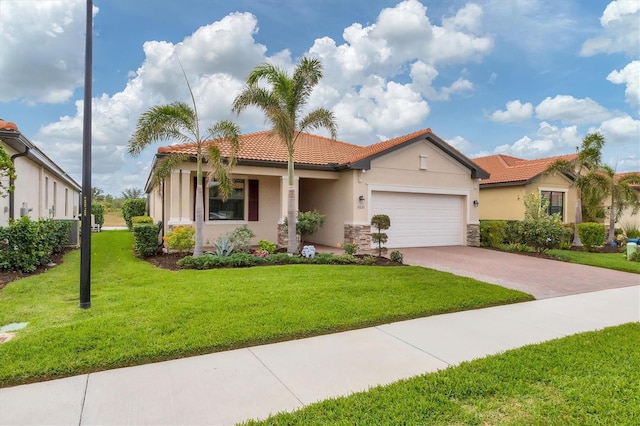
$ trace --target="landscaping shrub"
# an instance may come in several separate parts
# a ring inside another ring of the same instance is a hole
[[[321,214],[317,209],[312,211],[302,212],[298,212],[296,224],[296,232],[300,237],[300,246],[303,246],[307,236],[311,235],[318,231],[325,223],[325,216]],[[285,218],[283,224],[285,231],[288,226],[287,218]]]
[[[585,249],[590,252],[597,251],[597,248],[601,246],[605,243],[606,235],[606,231],[604,225],[596,223],[590,222],[587,222],[578,224],[578,231],[580,239]]]
[[[351,255],[355,255],[357,252],[359,248],[358,244],[354,243],[344,243],[342,247],[344,249],[345,253]]]
[[[254,232],[245,225],[244,225],[235,229],[229,234],[228,233],[228,238],[234,247],[234,251],[239,252],[250,252],[249,248],[251,239],[255,237]]]
[[[130,232],[133,230],[132,218],[135,216],[144,216],[146,213],[146,199],[128,199],[123,202],[122,209],[122,214],[125,221]]]
[[[574,224],[564,224],[559,248],[567,250],[572,247],[574,236]]]
[[[134,239],[134,249],[137,254],[142,257],[146,257],[156,255],[159,249],[158,238],[158,225],[145,223],[144,224],[140,224],[133,227]]]
[[[18,270],[24,272],[33,272],[39,266],[49,263],[53,253],[60,252],[62,248],[68,241],[68,234],[71,225],[70,221],[61,221],[49,219],[43,219],[36,221],[32,221],[26,216],[18,220],[11,221],[8,227],[0,227],[0,269],[9,270]]]
[[[640,229],[639,229],[633,225],[625,225],[624,230],[624,235],[625,233],[627,239],[632,238],[640,238]]]
[[[135,216],[131,218],[132,225],[135,226],[141,224],[153,224],[154,222],[153,218],[149,216]]]
[[[390,260],[395,261],[393,262],[403,263],[403,256],[401,252],[396,250],[390,253]]]
[[[267,252],[268,254],[272,254],[276,252],[277,246],[275,243],[268,240],[258,240],[258,245],[260,249],[260,251]]]
[[[227,234],[219,236],[214,242],[213,240],[214,254],[217,256],[222,257],[231,255],[234,251],[235,247],[234,243],[231,240]]]
[[[505,222],[504,235],[504,241],[508,244],[518,244],[522,243],[523,239],[523,228],[522,221],[516,220],[509,220]]]
[[[387,242],[389,236],[385,233],[381,232],[382,231],[390,228],[390,220],[389,215],[379,214],[373,216],[371,220],[371,225],[375,227],[379,231],[371,234],[372,240],[373,242],[378,244],[378,256],[381,257],[383,250],[383,244]]]
[[[503,220],[480,220],[480,241],[482,246],[487,246],[497,248],[505,239],[506,232],[505,231],[507,223]]]
[[[176,226],[163,237],[163,240],[169,249],[176,250],[181,254],[186,251],[187,252],[191,251],[191,250],[195,244],[195,229],[191,226]]]
[[[561,220],[558,214],[552,215],[542,215],[540,218],[523,221],[523,234],[525,243],[539,253],[543,253],[549,249],[558,248],[560,245],[563,233],[563,229]]]
[[[101,204],[93,204],[92,202],[91,208],[91,212],[94,216],[94,220],[95,224],[100,225],[101,228],[104,223],[104,206]]]

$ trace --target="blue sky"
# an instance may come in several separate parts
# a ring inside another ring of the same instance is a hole
[[[621,171],[640,170],[640,3],[636,0],[508,0],[449,1],[407,0],[240,0],[236,1],[172,0],[94,0],[93,135],[93,185],[117,197],[125,188],[143,188],[157,144],[135,159],[126,155],[126,145],[140,114],[153,105],[188,99],[188,92],[176,58],[180,57],[195,93],[203,125],[222,119],[234,119],[245,133],[265,129],[264,118],[256,111],[247,111],[238,116],[230,114],[230,105],[251,68],[266,60],[290,70],[301,56],[310,55],[322,59],[326,74],[311,98],[310,107],[324,106],[334,111],[339,123],[338,139],[361,146],[428,127],[470,157],[501,153],[523,158],[536,158],[573,152],[587,132],[601,131],[607,139],[603,159]],[[81,173],[85,8],[84,0],[0,0],[0,118],[16,123],[23,133],[80,182]]]

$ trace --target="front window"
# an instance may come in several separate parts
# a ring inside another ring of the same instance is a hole
[[[541,191],[541,197],[549,202],[546,213],[550,215],[557,213],[563,221],[563,206],[564,192],[554,191]]]
[[[219,183],[216,181],[212,181],[209,186],[209,220],[244,220],[245,181],[241,179],[237,179],[233,181],[233,187],[232,192],[227,200],[223,202],[219,189]]]

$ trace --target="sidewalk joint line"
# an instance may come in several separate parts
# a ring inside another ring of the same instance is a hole
[[[397,336],[386,331],[380,328],[380,326],[375,326],[374,328],[383,333],[405,344],[418,350],[423,353],[428,355],[444,363],[448,366],[454,365],[452,363],[448,362],[441,358],[429,352],[428,352],[421,348],[409,342],[402,339]]]
[[[275,379],[283,385],[286,390],[290,392],[290,394],[302,405],[300,406],[305,406],[306,404],[298,398],[298,396],[279,378],[263,361],[258,355],[253,352],[252,348],[248,347],[250,348],[247,348],[252,355],[260,362]]]
[[[88,386],[89,374],[87,374],[86,377],[85,384],[85,388],[83,394],[82,400],[81,407],[79,422],[78,426],[81,426],[84,413],[84,410],[87,392],[88,390]]]

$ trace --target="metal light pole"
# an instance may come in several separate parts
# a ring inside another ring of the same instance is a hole
[[[85,61],[84,98],[83,139],[82,174],[81,236],[80,287],[80,309],[87,309],[91,307],[91,282],[90,278],[91,272],[91,197],[92,193],[91,184],[91,138],[92,116],[92,14],[93,0],[87,0],[86,11]]]

